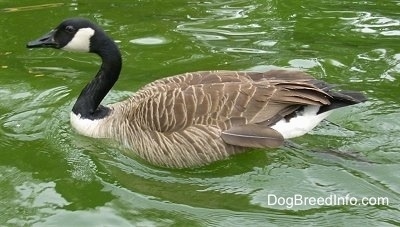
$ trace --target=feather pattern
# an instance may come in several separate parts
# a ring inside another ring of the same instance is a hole
[[[245,147],[277,147],[283,143],[283,136],[270,127],[277,122],[290,114],[294,113],[299,107],[306,105],[324,106],[332,103],[332,96],[327,84],[313,78],[304,72],[283,70],[274,70],[266,72],[209,71],[193,72],[165,78],[155,81],[143,87],[129,99],[110,106],[112,112],[108,117],[104,118],[102,127],[110,129],[91,135],[116,139],[134,150],[141,157],[156,165],[179,168],[198,166],[226,158],[233,154],[243,152]]]
[[[283,144],[284,139],[282,135],[274,129],[255,124],[245,124],[247,125],[236,126],[222,132],[221,137],[225,143],[243,147],[263,148],[267,147],[268,148],[274,148],[278,147]]]

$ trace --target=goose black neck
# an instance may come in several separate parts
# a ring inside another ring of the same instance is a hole
[[[121,70],[122,64],[121,55],[117,46],[112,40],[108,40],[102,43],[102,48],[98,50],[94,50],[92,51],[100,56],[102,60],[102,64],[98,72],[89,84],[87,84],[80,94],[72,110],[74,114],[78,115],[82,118],[89,119],[93,120],[103,118],[109,114],[109,109],[100,105],[101,102],[113,86],[118,79]]]

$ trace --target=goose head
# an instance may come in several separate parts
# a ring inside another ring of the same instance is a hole
[[[113,40],[107,36],[105,32],[98,26],[87,19],[79,18],[70,18],[62,22],[55,28],[46,34],[39,38],[30,42],[26,46],[29,48],[51,48],[90,53],[94,53],[101,57],[102,64],[97,74],[84,88],[78,98],[72,110],[72,112],[81,118],[90,119],[92,120],[104,117],[109,113],[108,109],[101,106],[100,103],[118,79],[122,65],[121,55],[117,46]]]
[[[61,23],[55,28],[46,34],[39,38],[28,43],[27,46],[29,48],[52,48],[65,50],[70,51],[84,52],[99,53],[99,49],[98,47],[108,42],[103,42],[109,39],[103,30],[89,20],[81,18],[73,18],[65,20]]]

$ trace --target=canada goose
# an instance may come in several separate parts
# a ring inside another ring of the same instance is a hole
[[[86,19],[72,18],[66,20],[42,37],[27,44],[28,48],[48,47],[65,50],[95,53],[101,57],[102,65],[93,80],[85,86],[73,107],[70,116],[71,125],[80,133],[86,136],[98,138],[112,138],[122,143],[142,158],[155,165],[174,168],[196,167],[229,157],[231,155],[243,152],[248,148],[277,148],[287,139],[304,135],[315,127],[335,109],[365,101],[366,99],[362,93],[353,91],[333,91],[332,86],[301,71],[277,70],[261,72],[227,71],[202,71],[182,74],[157,80],[143,87],[129,99],[107,106],[99,105],[119,77],[122,64],[120,51],[117,46],[100,27]]]

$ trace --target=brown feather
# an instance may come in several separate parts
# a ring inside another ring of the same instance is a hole
[[[111,105],[114,118],[106,122],[111,130],[103,132],[104,137],[114,138],[122,142],[142,158],[156,165],[178,168],[201,166],[211,162],[227,158],[231,155],[245,151],[244,147],[261,147],[272,148],[280,146],[283,142],[283,136],[269,127],[284,118],[292,114],[304,105],[319,105],[328,110],[332,102],[339,107],[361,102],[364,96],[357,92],[343,94],[331,91],[332,86],[318,80],[303,72],[284,70],[272,70],[267,72],[207,71],[193,72],[165,78],[150,83],[135,93],[133,97],[125,101]]]
[[[250,125],[235,126],[221,133],[221,137],[224,141],[226,143],[238,146],[245,147],[261,148],[265,147],[270,148],[274,148],[278,147],[283,144],[284,139],[280,133],[273,129],[254,124],[248,124]]]

